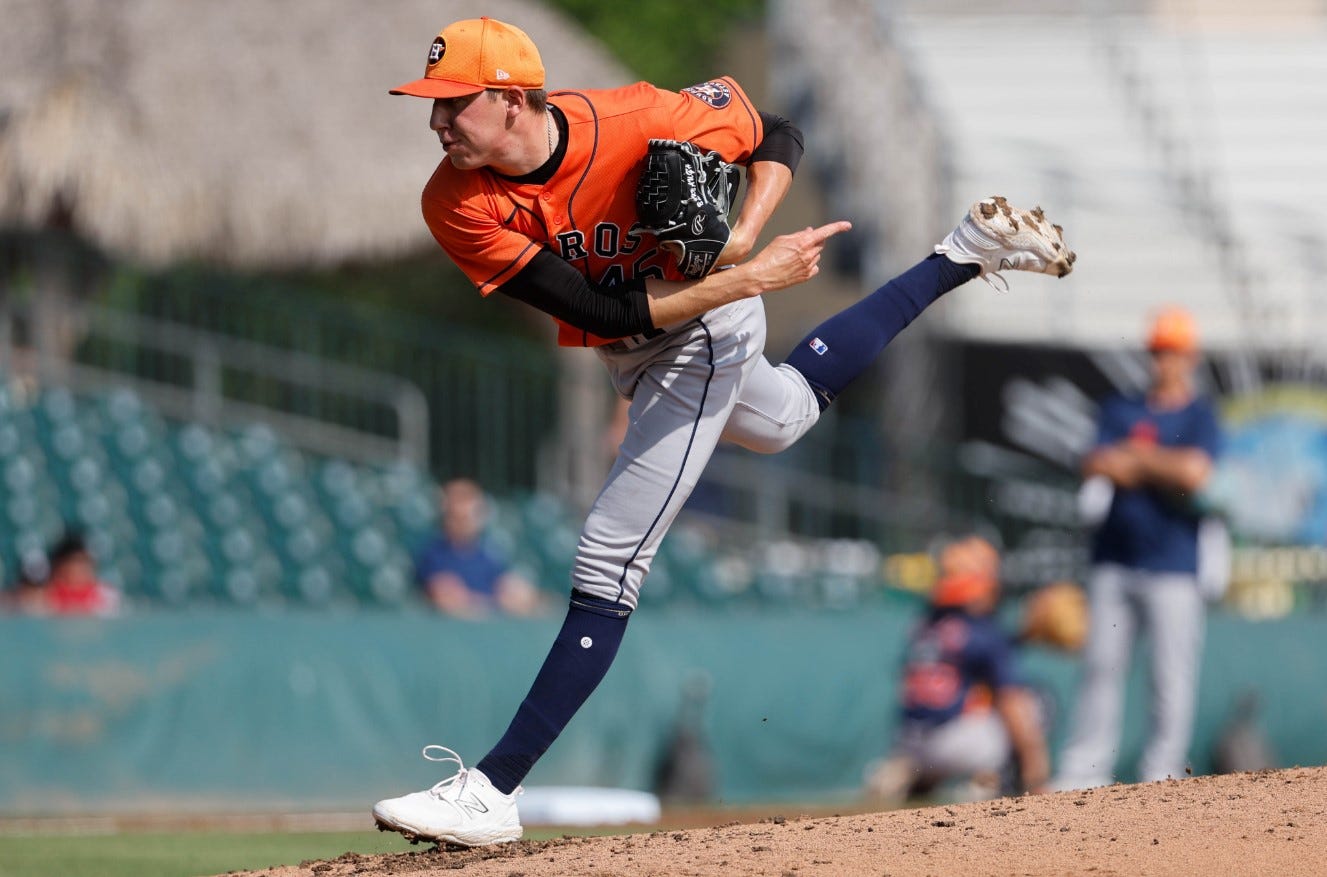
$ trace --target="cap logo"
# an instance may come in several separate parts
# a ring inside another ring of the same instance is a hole
[[[682,89],[683,93],[689,94],[715,109],[721,109],[729,104],[732,98],[732,92],[727,84],[719,80],[714,80],[695,85]]]
[[[501,68],[497,68],[495,72],[495,80],[502,81],[508,80],[511,78],[508,72]]]
[[[428,66],[436,65],[442,58],[446,49],[446,45],[444,40],[441,36],[437,36],[431,45],[428,57]]]

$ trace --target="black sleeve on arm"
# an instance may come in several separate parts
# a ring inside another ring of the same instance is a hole
[[[524,268],[497,289],[503,294],[528,304],[574,327],[604,338],[617,338],[653,331],[644,279],[631,280],[611,287],[594,286],[572,266],[547,249],[537,253]]]
[[[763,125],[763,134],[762,141],[751,154],[749,161],[776,161],[787,166],[795,173],[804,151],[803,135],[800,129],[790,121],[782,117],[761,111],[759,115]]]

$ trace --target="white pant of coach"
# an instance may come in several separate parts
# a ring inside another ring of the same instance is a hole
[[[1112,783],[1117,761],[1122,730],[1125,683],[1138,633],[1146,631],[1151,647],[1149,675],[1150,700],[1148,737],[1137,769],[1140,782],[1185,776],[1186,758],[1192,733],[1205,622],[1205,602],[1194,575],[1155,572],[1102,564],[1094,569],[1089,583],[1090,627],[1070,733],[1053,786],[1060,789],[1088,788]]]

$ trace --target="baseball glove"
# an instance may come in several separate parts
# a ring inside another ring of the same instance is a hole
[[[1024,612],[1023,628],[1021,638],[1026,642],[1032,642],[1069,652],[1080,651],[1086,639],[1088,628],[1088,609],[1086,597],[1082,589],[1071,582],[1055,582],[1040,589],[1028,599]]]
[[[704,153],[692,143],[651,138],[644,168],[639,181],[636,196],[638,218],[644,231],[655,235],[661,245],[677,256],[677,267],[688,280],[701,279],[713,269],[730,236],[728,213],[737,190],[740,177],[736,167],[723,161],[717,153]]]

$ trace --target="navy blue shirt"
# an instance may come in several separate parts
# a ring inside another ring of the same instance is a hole
[[[456,546],[440,535],[424,546],[417,559],[416,566],[417,579],[422,586],[426,586],[430,578],[439,573],[452,573],[459,577],[473,593],[494,598],[498,579],[507,571],[507,565],[493,552],[480,541],[467,545]]]
[[[1201,516],[1191,498],[1170,490],[1148,487],[1129,489],[1116,488],[1108,515],[1095,536],[1092,557],[1094,563],[1113,563],[1132,568],[1160,572],[1195,573],[1197,569],[1197,534]],[[1118,396],[1105,400],[1099,413],[1098,447],[1128,439],[1172,448],[1189,447],[1203,449],[1214,461],[1221,451],[1221,434],[1216,412],[1210,401],[1199,397],[1180,409],[1152,410],[1144,399]]]
[[[991,617],[971,615],[961,608],[935,608],[911,634],[906,658],[902,699],[903,719],[909,723],[936,727],[963,713],[980,685],[992,695],[1005,687],[1023,684],[1014,662],[1014,649],[1010,639]]]

